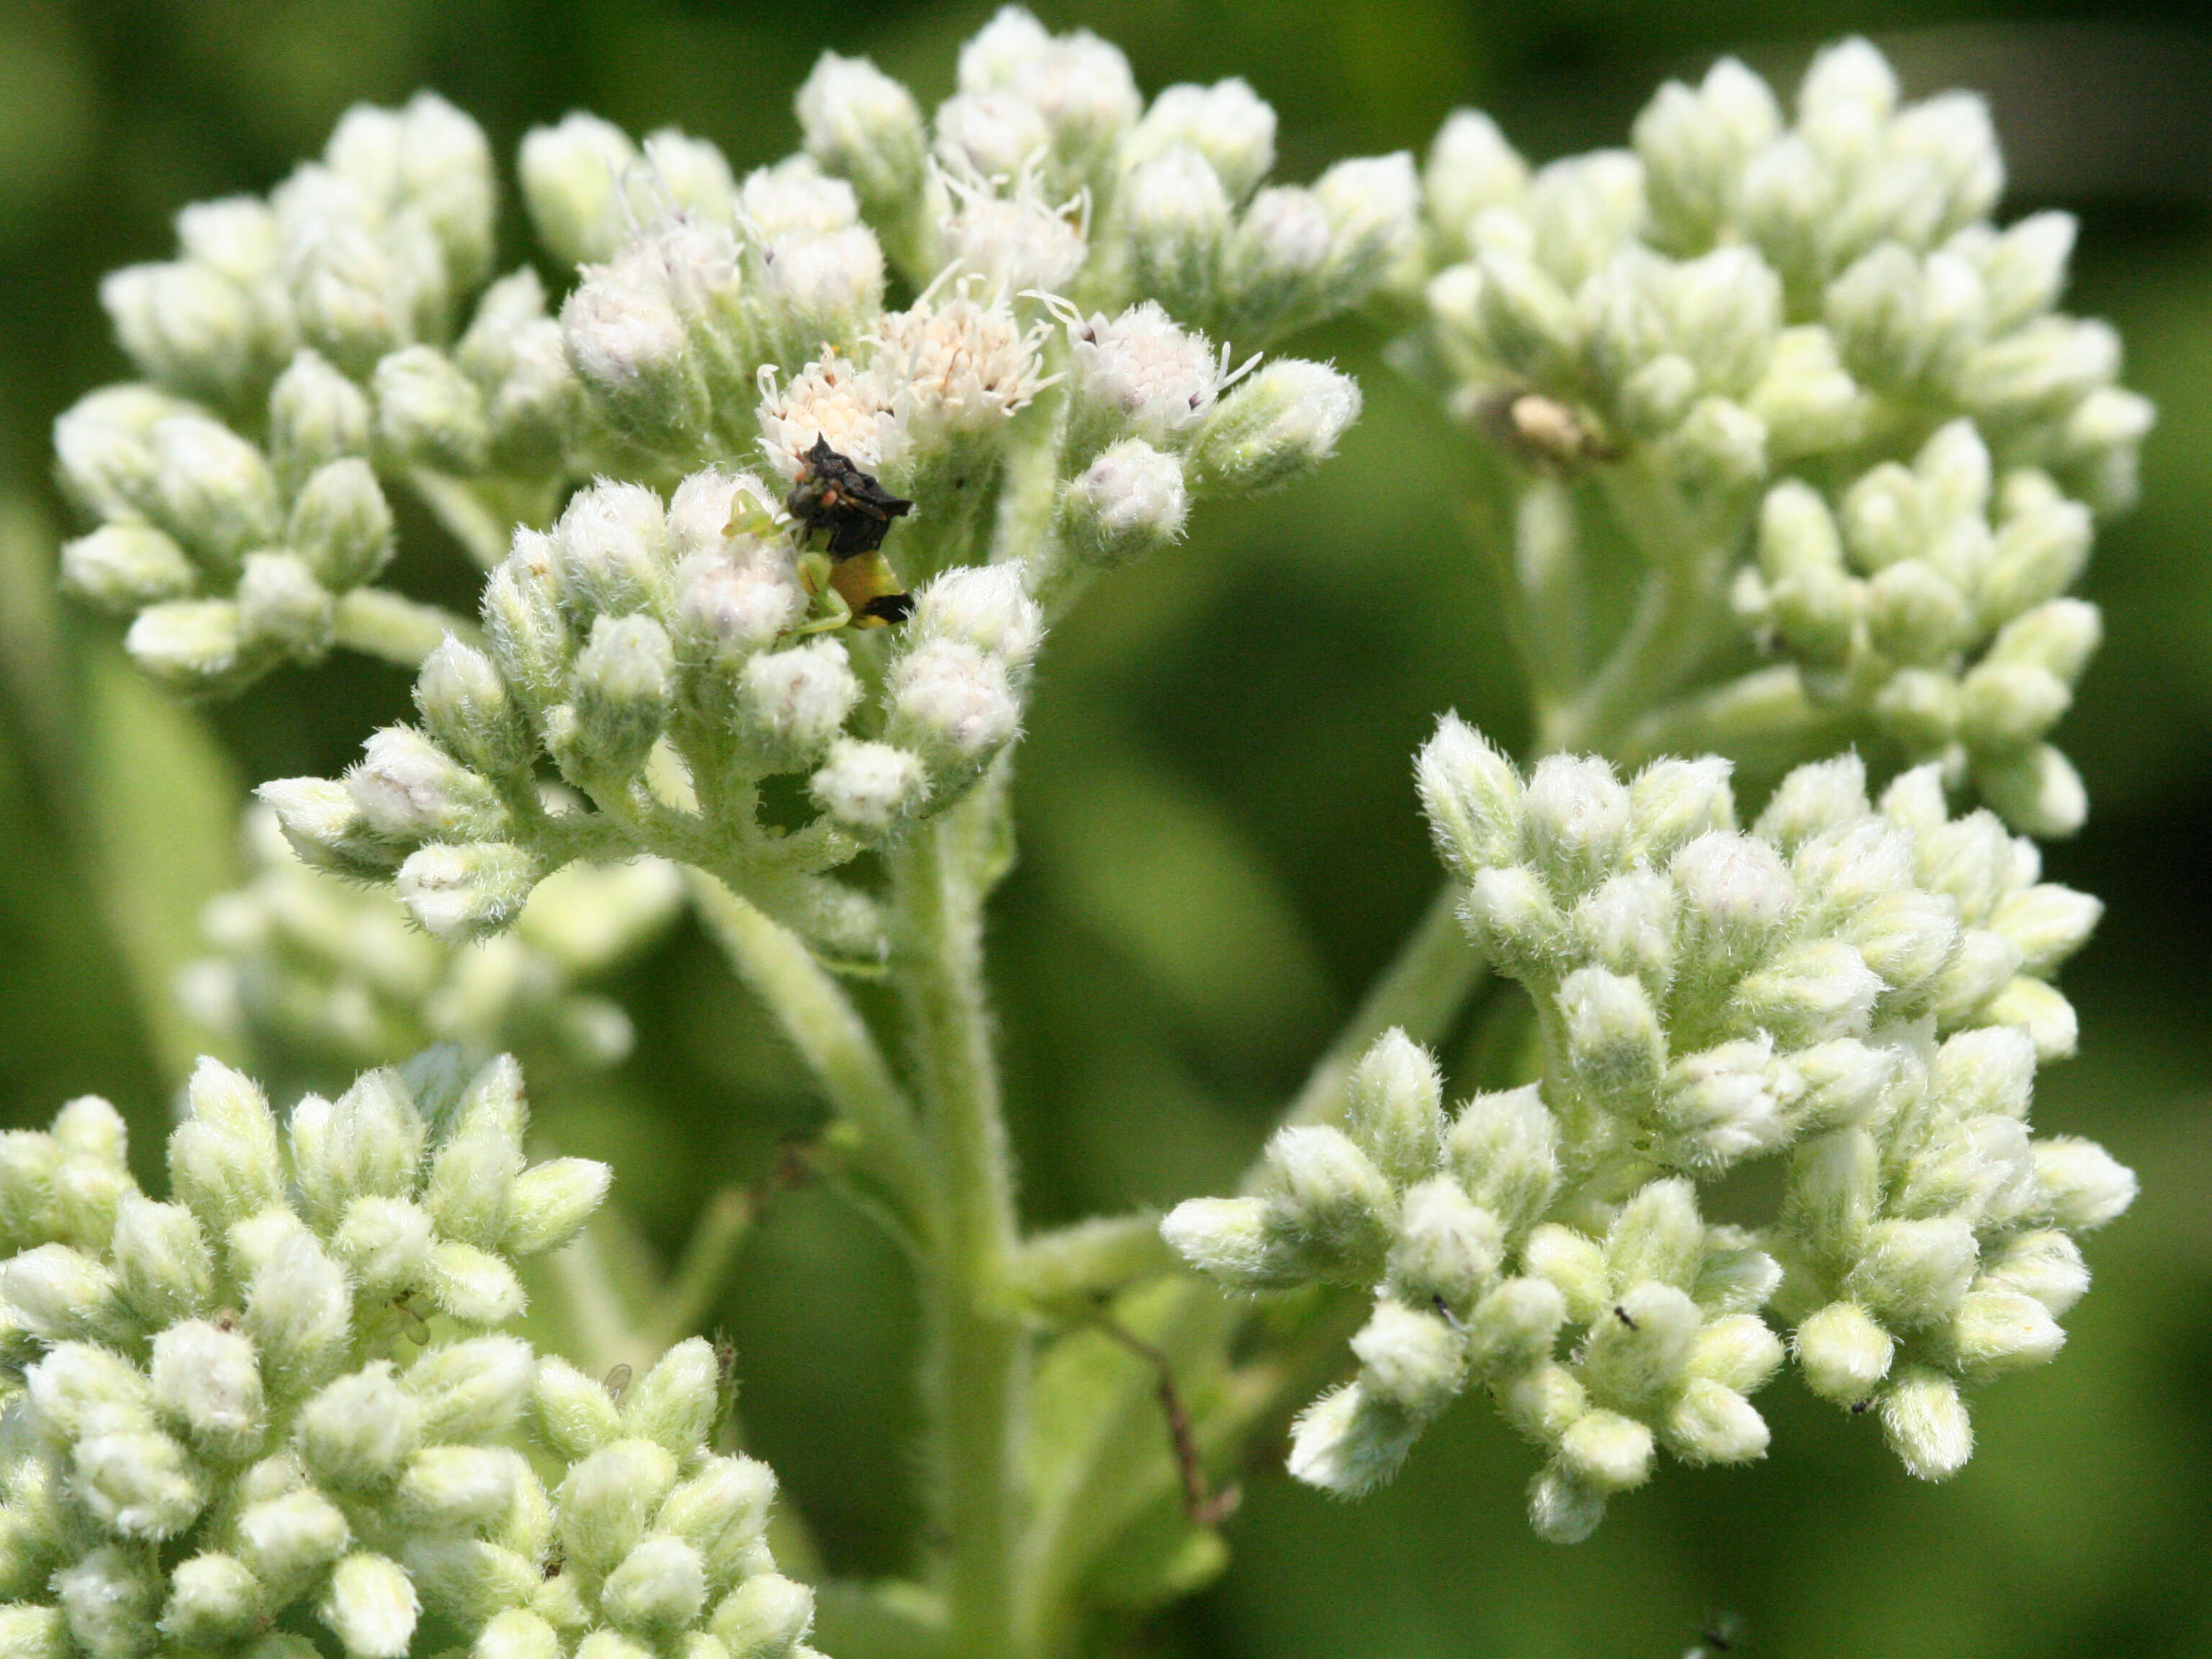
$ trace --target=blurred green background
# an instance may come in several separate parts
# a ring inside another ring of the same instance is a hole
[[[1393,1489],[1351,1508],[1292,1486],[1269,1452],[1253,1468],[1225,1579],[1139,1637],[1144,1653],[1345,1659],[1475,1655],[1672,1659],[1729,1609],[1756,1655],[1953,1656],[2212,1654],[2212,37],[2192,5],[2081,10],[1911,0],[1570,0],[1540,8],[1447,0],[1103,0],[1037,9],[1119,41],[1146,87],[1243,73],[1283,112],[1282,173],[1299,179],[1339,155],[1420,145],[1455,103],[1487,106],[1536,158],[1618,139],[1656,82],[1733,50],[1786,80],[1823,37],[1873,33],[1917,93],[1960,83],[1989,90],[2014,166],[2008,213],[2063,204],[2086,220],[2073,305],[2120,324],[2135,384],[2160,404],[2142,509],[2104,536],[2090,580],[2111,635],[2064,738],[2091,783],[2093,825],[2048,864],[2112,905],[2100,938],[2069,972],[2086,1053],[2045,1078],[2039,1124],[2098,1136],[2143,1175],[2142,1201],[2090,1250],[2100,1279],[2060,1362],[1981,1399],[1981,1454],[1946,1487],[1908,1482],[1876,1437],[1782,1382],[1766,1395],[1777,1451],[1752,1470],[1664,1474],[1571,1551],[1536,1544],[1521,1517],[1528,1454],[1475,1401],[1448,1417]],[[407,701],[399,673],[345,659],[207,712],[171,707],[125,669],[109,629],[53,601],[50,421],[72,398],[124,372],[94,298],[102,270],[170,252],[169,215],[187,200],[270,185],[349,103],[434,86],[483,120],[504,156],[528,125],[586,106],[635,131],[672,122],[717,140],[742,167],[793,146],[789,94],[823,47],[870,53],[933,101],[986,6],[689,0],[0,0],[0,1117],[28,1125],[88,1089],[126,1108],[145,1174],[194,1038],[167,995],[206,897],[234,878],[234,811],[252,781],[336,769]],[[1451,705],[1510,739],[1522,728],[1480,573],[1453,532],[1456,446],[1354,328],[1301,343],[1361,374],[1369,412],[1337,463],[1294,493],[1206,518],[1182,550],[1103,586],[1054,646],[1021,766],[1024,860],[999,902],[994,950],[1029,1214],[1036,1223],[1224,1188],[1328,1030],[1421,908],[1434,875],[1414,814],[1407,759],[1437,710]],[[899,1569],[911,1521],[908,1291],[895,1254],[828,1194],[803,1188],[776,1200],[719,1314],[739,1343],[748,1422],[842,1572]],[[611,1157],[622,1200],[665,1249],[715,1182],[757,1179],[816,1117],[793,1064],[702,937],[684,930],[627,975],[641,1054],[608,1082],[539,1091],[540,1123],[568,1150]],[[466,578],[431,561],[403,580],[466,604]],[[1447,1052],[1467,1076],[1480,1022]]]

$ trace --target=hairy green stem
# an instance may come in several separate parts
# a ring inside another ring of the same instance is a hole
[[[409,668],[417,668],[449,633],[471,644],[480,641],[480,632],[474,624],[441,608],[413,601],[383,588],[366,587],[352,589],[337,599],[333,623],[335,644]]]
[[[744,982],[769,1007],[853,1139],[845,1156],[890,1205],[912,1243],[926,1240],[934,1227],[933,1172],[911,1103],[897,1084],[872,1032],[842,987],[799,938],[711,876],[694,872],[690,885],[701,917]]]
[[[902,927],[893,965],[908,1016],[939,1180],[941,1223],[924,1258],[930,1478],[945,1553],[942,1583],[949,1608],[949,1651],[966,1659],[1015,1659],[1030,1650],[1018,1618],[1017,1559],[1023,1524],[1018,1459],[1030,1358],[1010,1289],[1018,1232],[981,963],[981,864],[996,828],[988,821],[1000,805],[994,792],[980,791],[916,833],[893,857],[896,913]]]

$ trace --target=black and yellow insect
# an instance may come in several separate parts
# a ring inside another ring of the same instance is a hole
[[[783,506],[799,526],[802,547],[817,531],[825,536],[828,570],[807,568],[807,556],[802,556],[801,579],[817,597],[833,595],[845,614],[826,619],[826,626],[881,627],[905,620],[915,603],[880,550],[893,521],[911,511],[914,502],[889,494],[876,479],[819,436],[801,460],[798,475]]]

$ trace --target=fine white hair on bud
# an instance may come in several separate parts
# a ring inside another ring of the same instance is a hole
[[[810,780],[811,793],[822,809],[840,823],[864,835],[881,835],[920,809],[929,792],[929,774],[923,757],[888,743],[839,738],[830,745],[827,762]]]
[[[1129,437],[1107,447],[1067,485],[1060,507],[1060,531],[1078,558],[1109,568],[1136,561],[1182,538],[1190,503],[1183,460],[1139,439]]]
[[[1361,393],[1352,379],[1327,366],[1291,358],[1270,362],[1217,403],[1192,441],[1188,463],[1193,485],[1204,493],[1245,494],[1279,487],[1329,459],[1344,434],[1359,416]]]

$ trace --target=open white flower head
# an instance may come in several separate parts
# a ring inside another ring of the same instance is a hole
[[[1440,851],[1464,888],[1463,917],[1492,962],[1549,1009],[1542,1080],[1445,1112],[1435,1065],[1397,1031],[1378,1041],[1352,1076],[1346,1122],[1280,1131],[1261,1195],[1184,1204],[1164,1222],[1167,1240],[1194,1265],[1232,1285],[1267,1290],[1318,1280],[1379,1288],[1374,1317],[1352,1345],[1361,1370],[1300,1419],[1290,1468],[1324,1489],[1354,1493],[1389,1476],[1443,1405],[1478,1382],[1549,1455],[1531,1491],[1531,1519],[1544,1535],[1572,1541],[1596,1526],[1608,1496],[1644,1482],[1661,1447],[1691,1462],[1738,1462],[1764,1454],[1769,1431],[1746,1398],[1782,1364],[1784,1342],[1758,1316],[1771,1303],[1814,1391],[1855,1411],[1875,1407],[1906,1468],[1930,1479],[1954,1471],[1972,1447],[1960,1388],[2051,1358],[2063,1339],[2055,1322],[2087,1285],[2072,1233],[2115,1218],[2133,1196],[2133,1177],[2087,1142],[2031,1139],[2026,1125],[2036,1063],[2071,1051],[2073,1017],[2046,977],[2094,925],[2095,902],[2038,880],[2037,855],[1984,812],[1951,819],[1933,769],[1908,774],[1871,804],[1855,756],[1794,772],[1748,833],[1739,831],[1723,761],[1660,761],[1626,783],[1600,762],[1553,757],[1524,779],[1474,731],[1449,718],[1419,758],[1419,780]],[[1696,1188],[1741,1161],[1789,1153],[1783,1202],[1761,1229],[1711,1226],[1699,1218]]]
[[[908,310],[884,315],[872,337],[874,369],[893,387],[892,402],[913,443],[922,445],[994,437],[1001,424],[1029,404],[1048,383],[1041,356],[1048,326],[1042,320],[1024,325],[1004,299],[981,303],[965,283],[948,297],[925,296]]]
[[[839,355],[815,360],[779,387],[763,373],[760,408],[761,451],[772,468],[787,481],[797,477],[804,458],[818,439],[864,470],[875,472],[902,453],[906,431],[895,403],[899,387],[885,374]]]

